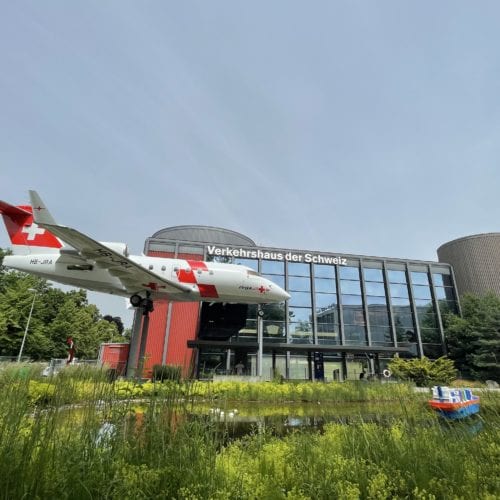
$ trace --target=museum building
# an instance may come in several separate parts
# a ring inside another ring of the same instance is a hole
[[[248,266],[287,290],[291,297],[286,303],[265,305],[259,311],[256,305],[205,303],[158,302],[150,316],[149,332],[144,345],[146,371],[156,364],[182,365],[185,373],[201,378],[210,378],[219,374],[241,374],[269,379],[279,375],[289,379],[309,379],[344,380],[382,373],[389,360],[396,354],[402,357],[426,356],[436,358],[446,353],[442,316],[447,312],[459,312],[459,307],[452,267],[445,263],[264,247],[256,245],[249,237],[230,230],[204,226],[179,226],[160,230],[146,240],[144,254],[151,256],[226,262]],[[142,316],[138,309],[135,316],[128,366],[134,366],[133,356],[137,357]]]

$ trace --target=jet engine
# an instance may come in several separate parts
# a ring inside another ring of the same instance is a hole
[[[128,257],[129,253],[127,244],[118,242],[100,242],[101,244],[114,251],[126,257]]]

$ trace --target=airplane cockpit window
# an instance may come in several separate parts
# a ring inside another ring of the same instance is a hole
[[[260,274],[258,272],[251,270],[247,270],[247,276],[255,276],[260,277]]]

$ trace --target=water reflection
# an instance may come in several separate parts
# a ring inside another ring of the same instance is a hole
[[[258,433],[265,433],[277,436],[284,436],[292,432],[322,432],[327,424],[356,425],[371,423],[386,427],[399,423],[403,420],[409,422],[414,426],[427,426],[436,425],[436,420],[445,432],[458,432],[470,434],[475,434],[481,431],[484,423],[481,417],[474,416],[463,421],[451,422],[436,417],[435,413],[424,406],[417,405],[411,410],[396,403],[383,405],[364,404],[320,405],[315,404],[287,406],[282,408],[256,405],[246,408],[226,410],[218,408],[211,408],[208,412],[201,408],[191,414],[191,418],[208,418],[209,422],[216,424],[221,432],[224,432],[229,439],[235,439]]]

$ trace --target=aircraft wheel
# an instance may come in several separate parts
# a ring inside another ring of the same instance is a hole
[[[136,294],[135,294],[130,297],[130,302],[133,307],[138,307],[140,306],[143,299],[140,295]]]
[[[143,313],[146,314],[150,312],[153,312],[154,308],[153,305],[153,301],[148,298],[145,298],[141,300],[141,304],[140,304],[143,309]]]

